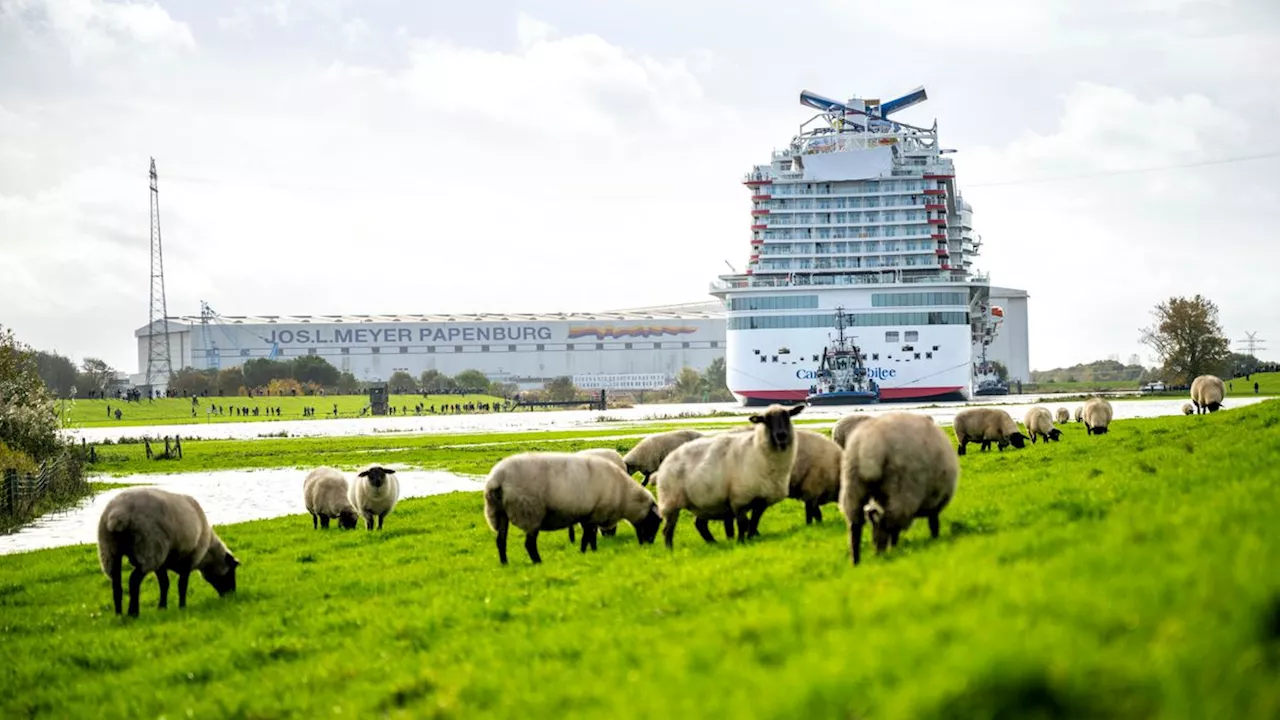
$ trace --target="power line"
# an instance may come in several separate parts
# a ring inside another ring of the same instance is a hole
[[[1096,172],[1073,175],[1042,178],[1032,178],[984,183],[966,183],[965,188],[989,187],[1084,179],[1134,174],[1226,164],[1270,158],[1280,156],[1280,150],[1258,154],[1201,161],[1149,167]]]

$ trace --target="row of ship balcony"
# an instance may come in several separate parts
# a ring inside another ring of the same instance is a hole
[[[895,181],[912,187],[901,189],[880,187],[884,182],[872,184],[876,181],[855,181],[863,184],[850,184],[843,187],[819,187],[807,188],[798,184],[782,184],[753,187],[752,196],[765,195],[772,197],[828,197],[905,196],[919,195],[943,197],[947,195],[946,190],[931,184],[923,185],[901,181]]]
[[[765,224],[771,227],[788,226],[810,226],[814,227],[907,224],[917,225],[922,224],[947,225],[948,221],[943,217],[930,217],[922,213],[915,215],[909,211],[903,213],[904,217],[899,217],[898,213],[826,213],[835,217],[819,217],[822,213],[805,215],[776,215],[770,214],[766,217],[753,211],[754,225]]]
[[[754,195],[750,198],[760,205],[752,209],[759,210],[767,210],[772,213],[793,212],[804,210],[831,211],[853,210],[906,209],[921,209],[933,211],[947,211],[947,205],[931,196],[921,196],[911,199],[904,197],[887,197],[881,203],[879,198],[851,199],[847,202],[843,199],[831,200],[809,199],[793,200],[781,199],[766,205],[762,203],[776,199],[769,195]]]
[[[752,254],[775,257],[810,257],[827,256],[862,257],[883,254],[930,253],[937,249],[947,249],[958,254],[963,251],[961,243],[947,244],[945,240],[938,241],[867,243],[857,243],[863,247],[845,249],[817,246],[808,243],[764,244],[752,241]]]
[[[915,277],[905,277],[899,268],[888,268],[894,273],[892,277],[885,277],[885,273],[858,275],[803,274],[796,276],[793,271],[775,271],[786,275],[750,274],[714,281],[710,285],[711,292],[752,288],[777,288],[876,285],[916,285],[965,283],[983,285],[989,284],[989,275],[984,273],[973,273],[957,268],[925,276]]]

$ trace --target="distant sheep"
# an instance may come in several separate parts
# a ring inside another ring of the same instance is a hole
[[[1055,419],[1058,424],[1066,424],[1070,422],[1070,413],[1066,407],[1059,407],[1055,413]]]
[[[1043,437],[1047,443],[1049,440],[1058,441],[1062,432],[1054,427],[1048,408],[1037,406],[1028,410],[1024,417],[1024,424],[1033,444],[1037,442],[1037,437]],[[1060,409],[1060,413],[1065,414],[1065,410]]]
[[[1083,405],[1077,407],[1074,412],[1074,422],[1078,423],[1082,422],[1083,418]]]
[[[805,408],[804,404],[788,408],[773,404],[765,412],[748,417],[755,426],[753,432],[730,432],[694,440],[681,445],[667,456],[656,475],[660,512],[666,523],[663,530],[666,547],[671,548],[680,511],[685,508],[695,516],[695,526],[706,543],[715,542],[708,527],[709,520],[736,519],[738,543],[757,535],[760,517],[767,508],[788,496],[797,443],[791,419]]]
[[[524,452],[504,458],[492,468],[484,489],[485,515],[487,522],[497,534],[496,541],[500,562],[507,565],[507,537],[510,524],[525,531],[525,547],[533,564],[541,563],[536,541],[540,532],[558,530],[580,522],[584,526],[581,551],[596,547],[596,531],[599,526],[614,525],[625,519],[633,524],[640,544],[652,543],[661,524],[653,496],[609,461],[592,455],[548,452]]]
[[[1097,397],[1092,397],[1085,403],[1083,411],[1083,420],[1088,434],[1104,434],[1108,432],[1109,424],[1113,417],[1113,408],[1107,400]]]
[[[98,528],[98,554],[102,570],[111,580],[116,616],[122,614],[122,559],[127,557],[132,567],[129,583],[129,616],[138,617],[141,583],[149,573],[155,573],[160,592],[158,608],[166,609],[169,584],[168,572],[173,570],[178,576],[179,608],[185,608],[190,573],[197,570],[222,597],[236,590],[236,569],[240,564],[211,527],[200,505],[193,497],[152,487],[135,487],[123,490],[108,502],[101,515]]]
[[[657,471],[665,457],[678,447],[690,441],[704,437],[703,433],[693,430],[675,430],[645,437],[624,456],[627,474],[632,474],[638,470],[643,476],[642,485],[647,486],[653,473]]]
[[[1190,415],[1195,414],[1195,408],[1192,403],[1184,403],[1182,407],[1182,411],[1184,415]]]
[[[332,518],[337,518],[341,529],[353,529],[357,526],[359,514],[349,499],[349,484],[345,476],[339,471],[330,467],[321,466],[309,472],[304,481],[304,503],[313,520],[313,529],[317,527],[328,529]]]
[[[855,566],[859,565],[862,528],[866,521],[872,522],[872,536],[878,555],[891,545],[896,546],[900,535],[919,517],[927,517],[931,538],[939,537],[941,511],[947,507],[956,492],[960,468],[946,435],[929,416],[905,412],[891,412],[859,425],[847,440],[843,455],[839,507],[847,522],[851,562]]]
[[[839,420],[832,429],[831,438],[842,450],[848,436],[857,426],[871,417],[871,415],[858,413],[847,415]]]
[[[821,505],[839,500],[840,472],[842,453],[841,446],[821,433],[803,429],[795,429],[796,453],[789,479],[789,497],[803,501],[805,506],[806,524],[822,521]],[[861,419],[871,417],[864,415]]]
[[[375,515],[377,518],[377,529],[382,530],[384,517],[395,508],[400,494],[398,480],[395,476],[395,470],[375,463],[367,466],[358,473],[349,490],[349,499],[358,512],[365,517],[367,530],[373,530]]]
[[[957,455],[966,455],[968,442],[979,442],[983,451],[988,450],[992,442],[996,442],[1001,453],[1006,446],[1011,444],[1021,450],[1027,437],[1020,432],[1014,420],[1006,411],[995,408],[978,408],[964,409],[955,416],[953,427],[958,442]]]
[[[1193,380],[1190,389],[1191,399],[1197,414],[1216,412],[1222,405],[1226,390],[1224,382],[1219,378],[1213,375],[1200,375]]]

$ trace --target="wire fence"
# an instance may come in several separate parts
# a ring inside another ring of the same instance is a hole
[[[10,469],[3,472],[0,478],[0,529],[7,530],[47,511],[75,501],[89,494],[89,484],[85,475],[85,465],[89,455],[96,454],[92,446],[69,447],[60,455],[41,464],[38,472],[26,474]]]

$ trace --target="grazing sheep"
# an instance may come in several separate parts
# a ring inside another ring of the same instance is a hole
[[[857,413],[844,416],[838,421],[832,429],[831,438],[842,450],[848,436],[857,426],[871,417],[869,414]]]
[[[617,450],[610,448],[592,448],[579,451],[579,454],[599,456],[615,464],[623,472],[627,472],[627,465],[621,454]],[[600,527],[600,533],[605,536],[615,536],[617,531],[616,523],[611,525]],[[570,525],[568,529],[570,543],[575,542],[575,533],[574,526]]]
[[[1093,397],[1085,403],[1083,411],[1083,420],[1088,434],[1104,434],[1108,432],[1109,424],[1113,416],[1113,410],[1111,404],[1103,398]]]
[[[693,430],[677,430],[646,436],[624,456],[627,474],[632,474],[638,470],[643,476],[642,485],[647,486],[653,473],[657,471],[665,457],[678,447],[690,441],[704,437],[703,433]]]
[[[991,443],[996,442],[1001,453],[1006,446],[1011,444],[1021,450],[1027,437],[1020,432],[1014,420],[1006,411],[994,408],[970,408],[957,413],[954,419],[953,426],[958,442],[957,455],[966,455],[968,442],[980,442],[982,451],[989,450]]]
[[[1066,407],[1059,407],[1055,413],[1055,419],[1058,424],[1066,424],[1070,422],[1070,413]]]
[[[1074,412],[1074,422],[1078,423],[1082,422],[1083,416],[1083,406],[1078,406]]]
[[[1191,415],[1195,413],[1195,408],[1192,403],[1185,403],[1182,407],[1182,411],[1184,415]]]
[[[848,526],[851,559],[854,566],[859,565],[862,528],[868,519],[872,524],[872,536],[878,555],[891,545],[896,546],[900,535],[919,517],[927,518],[931,537],[937,539],[940,529],[939,514],[950,502],[956,491],[960,469],[957,457],[953,455],[946,435],[929,416],[892,411],[861,425],[847,438],[842,461],[839,506]]]
[[[1193,380],[1190,389],[1191,399],[1197,414],[1216,412],[1222,405],[1226,390],[1224,383],[1221,379],[1213,375],[1200,375]]]
[[[709,520],[736,519],[738,543],[758,534],[759,518],[768,507],[787,497],[790,486],[790,475],[797,451],[792,418],[804,409],[804,404],[788,408],[773,404],[763,413],[750,416],[749,420],[756,426],[752,432],[730,432],[694,440],[681,445],[666,457],[656,475],[661,515],[666,522],[663,533],[666,546],[671,549],[680,511],[685,508],[695,515],[695,527],[706,542],[715,543],[708,526]]]
[[[396,506],[400,495],[398,479],[394,476],[395,470],[375,463],[367,466],[358,473],[349,490],[349,497],[352,504],[365,519],[367,530],[374,530],[374,516],[377,515],[377,528],[382,530],[384,517]]]
[[[525,546],[533,564],[542,562],[536,543],[539,531],[558,530],[577,523],[584,525],[580,549],[585,553],[588,545],[595,551],[597,527],[615,524],[626,518],[635,527],[640,544],[652,543],[661,524],[653,496],[608,460],[591,455],[548,452],[524,452],[504,458],[492,468],[484,489],[485,517],[491,528],[497,532],[496,540],[500,563],[507,564],[506,546],[509,524],[526,531]]]
[[[789,497],[803,501],[805,505],[806,524],[823,521],[820,505],[837,501],[839,494],[842,450],[840,445],[820,433],[803,429],[795,429],[796,454],[789,479]],[[862,415],[859,419],[865,419],[870,416]]]
[[[1061,431],[1054,427],[1049,410],[1043,407],[1037,406],[1028,410],[1024,417],[1024,423],[1032,443],[1036,443],[1038,437],[1043,437],[1047,443],[1050,440],[1056,441],[1060,440]]]
[[[343,474],[334,468],[322,466],[311,471],[304,481],[304,502],[313,519],[313,529],[317,527],[328,529],[332,518],[337,518],[341,529],[354,529],[357,525],[359,515],[349,497],[349,483]]]
[[[122,491],[107,504],[101,515],[98,528],[98,554],[102,570],[111,579],[115,613],[122,613],[122,559],[127,557],[132,567],[129,583],[130,596],[128,615],[138,617],[141,583],[149,573],[155,572],[160,591],[158,608],[167,608],[170,570],[178,574],[179,608],[185,608],[190,572],[198,570],[222,597],[236,590],[235,570],[241,564],[230,552],[210,525],[200,505],[193,497],[152,487],[134,487]]]

